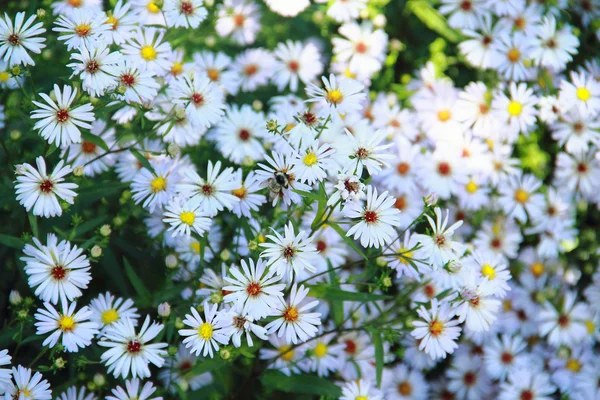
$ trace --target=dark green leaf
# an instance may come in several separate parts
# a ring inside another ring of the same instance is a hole
[[[142,155],[139,151],[131,147],[130,151],[142,165],[144,167],[150,171],[155,175],[156,175],[156,173],[154,169],[149,162],[147,158]]]
[[[328,300],[346,301],[367,302],[384,300],[388,300],[392,298],[392,296],[388,295],[359,292],[351,292],[336,288],[329,284],[318,284],[320,285],[310,286],[311,292],[311,296]]]
[[[377,387],[381,387],[382,371],[383,373],[384,361],[383,341],[382,339],[381,332],[373,330],[371,333],[372,335],[372,339],[375,349],[376,373],[376,379]]]
[[[337,223],[330,221],[328,221],[327,225],[333,228],[340,236],[356,253],[360,255],[363,259],[368,260],[367,256],[364,253],[352,239],[352,238],[346,236],[346,232]]]
[[[130,282],[134,288],[138,295],[140,299],[140,307],[148,306],[152,304],[152,297],[150,291],[146,287],[143,282],[132,267],[126,258],[123,258],[125,268],[125,272]]]
[[[406,9],[410,11],[430,29],[436,32],[451,42],[455,43],[459,42],[461,38],[459,34],[449,27],[445,19],[428,1],[422,0],[411,0],[406,3]]]
[[[212,359],[198,359],[203,361],[196,364],[191,370],[187,372],[184,376],[192,377],[224,367],[228,362],[224,360],[217,355],[217,357]]]
[[[266,387],[288,393],[301,393],[339,398],[342,390],[328,379],[315,376],[305,375],[296,375],[288,376],[278,371],[266,371],[261,380]]]
[[[25,243],[20,239],[16,237],[8,235],[2,234],[0,234],[0,244],[10,247],[15,248],[20,250],[21,249],[25,246]]]

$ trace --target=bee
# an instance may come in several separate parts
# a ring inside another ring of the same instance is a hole
[[[274,172],[274,177],[268,180],[268,187],[270,191],[270,198],[273,199],[277,197],[282,197],[283,195],[282,190],[289,188],[290,177],[285,173],[281,171]]]

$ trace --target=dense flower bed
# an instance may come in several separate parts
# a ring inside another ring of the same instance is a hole
[[[30,0],[8,3],[0,22],[1,261],[4,280],[0,284],[0,393],[5,399],[34,400],[150,399],[337,398],[350,400],[413,399],[591,400],[600,398],[600,360],[597,354],[600,318],[600,280],[597,237],[600,197],[600,63],[597,58],[600,3],[588,0],[263,0]]]

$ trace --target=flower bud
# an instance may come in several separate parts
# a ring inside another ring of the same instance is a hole
[[[95,383],[91,381],[89,382],[88,382],[86,386],[89,391],[95,391],[97,387]]]
[[[16,141],[20,139],[21,137],[21,131],[17,130],[12,130],[10,133],[10,138],[12,141]]]
[[[263,108],[263,103],[259,100],[257,99],[252,102],[252,108],[256,111],[261,111]]]
[[[9,295],[9,300],[10,304],[15,306],[20,304],[22,301],[23,300],[20,294],[17,290],[12,290]]]
[[[170,356],[174,356],[176,355],[178,350],[177,347],[178,346],[169,346],[167,350],[167,351]]]
[[[22,71],[18,65],[16,65],[12,67],[11,72],[12,76],[16,76],[15,77],[20,75]]]
[[[19,320],[23,320],[27,318],[29,314],[28,310],[21,310],[17,312],[17,317]]]
[[[26,169],[25,168],[23,164],[18,164],[16,165],[15,166],[15,174],[17,175],[21,175],[25,174]]]
[[[93,378],[93,382],[99,387],[101,387],[105,385],[106,384],[106,380],[105,376],[99,373],[96,373]]]
[[[65,368],[66,362],[62,357],[58,357],[54,362],[54,366],[59,369]]]
[[[214,6],[215,3],[214,0],[204,0],[204,2],[205,6],[210,7]]]
[[[254,160],[249,156],[245,156],[242,161],[242,166],[249,167],[254,165]]]
[[[375,261],[376,261],[376,264],[380,267],[386,267],[388,263],[384,257],[377,257]]]
[[[169,316],[171,312],[171,307],[169,303],[165,302],[158,305],[157,311],[159,316],[165,318],[169,317]]]
[[[165,264],[167,267],[168,268],[172,269],[176,268],[178,264],[178,260],[176,255],[175,254],[171,254],[165,257]]]
[[[278,124],[276,120],[272,119],[268,121],[266,127],[268,131],[273,132],[277,130]]]
[[[177,107],[175,110],[175,117],[181,120],[186,118],[186,112],[184,108],[182,107]]]
[[[77,166],[73,169],[73,173],[75,175],[73,176],[80,177],[84,175],[84,167],[80,165],[81,166]]]
[[[227,360],[231,357],[231,353],[228,349],[224,348],[223,347],[220,351],[220,355],[223,360]]]
[[[249,250],[253,251],[258,249],[258,244],[257,242],[253,240],[248,243],[248,246]]]
[[[229,250],[227,249],[225,249],[221,251],[220,256],[221,260],[226,261],[227,261],[231,258],[231,254]]]
[[[92,257],[97,258],[101,256],[102,254],[102,249],[100,246],[96,245],[91,249],[91,253]]]
[[[106,224],[100,228],[100,234],[105,237],[109,236],[111,233],[111,229],[110,225]]]
[[[184,379],[180,379],[177,383],[181,390],[181,391],[185,392],[189,390],[189,385],[188,381]]]
[[[113,224],[117,227],[118,227],[122,226],[124,221],[123,220],[121,217],[117,216],[113,219]]]
[[[172,157],[177,157],[180,153],[180,147],[175,143],[170,143],[168,146],[167,150],[168,154]]]
[[[373,23],[376,28],[382,28],[386,26],[387,20],[384,14],[377,14],[373,19]]]
[[[435,206],[437,203],[439,199],[439,195],[435,192],[431,192],[429,195],[424,198],[425,204],[430,207]]]
[[[215,46],[216,42],[216,40],[214,36],[210,35],[205,38],[205,42],[208,47],[212,47]]]
[[[390,49],[394,51],[400,51],[404,48],[404,44],[399,40],[394,38],[390,42]]]
[[[116,92],[122,95],[124,95],[126,93],[127,89],[128,88],[123,85],[119,85],[116,90],[118,91]]]
[[[392,280],[389,276],[382,279],[382,285],[386,288],[388,288],[392,286]]]
[[[46,10],[42,8],[40,8],[36,11],[36,15],[39,20],[42,21],[45,19],[46,15]]]
[[[180,329],[184,328],[184,325],[181,319],[182,318],[177,317],[174,325],[176,329]]]

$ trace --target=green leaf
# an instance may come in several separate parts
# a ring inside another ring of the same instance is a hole
[[[320,396],[330,396],[336,398],[341,397],[341,389],[328,379],[315,376],[305,375],[296,375],[288,376],[278,371],[266,371],[261,380],[264,386],[276,390],[288,393],[299,393],[310,394]]]
[[[310,286],[311,296],[323,299],[335,301],[346,301],[367,302],[393,299],[393,297],[389,295],[378,294],[359,292],[351,292],[336,288],[330,284],[317,284],[319,285]]]
[[[54,143],[50,145],[50,146],[46,152],[45,157],[47,157],[54,153],[58,148]]]
[[[371,333],[373,342],[375,349],[376,373],[376,381],[378,389],[381,385],[382,375],[384,364],[384,357],[383,342],[381,332],[374,330]]]
[[[126,283],[127,279],[119,265],[113,251],[109,248],[103,250],[103,255],[100,260],[101,270],[106,273],[106,275],[110,277],[112,283],[114,283],[118,289],[121,295],[129,297],[130,295],[130,288]]]
[[[428,1],[422,0],[411,0],[406,3],[406,9],[410,11],[430,29],[436,32],[451,42],[455,43],[459,42],[461,38],[459,34],[448,26],[444,17],[435,9],[432,6]]]
[[[152,297],[150,291],[146,287],[140,278],[130,264],[126,258],[123,258],[125,268],[125,272],[135,290],[140,298],[140,306],[144,307],[152,304]]]
[[[156,172],[149,162],[147,158],[142,155],[139,151],[131,147],[130,151],[135,157],[142,165],[144,167],[150,171],[156,176]]]
[[[184,377],[191,377],[203,374],[204,373],[219,369],[227,365],[228,362],[219,357],[211,359],[202,359],[205,361],[197,363],[191,370],[184,374]]]
[[[17,249],[22,249],[25,245],[25,243],[19,238],[13,236],[2,234],[0,234],[0,244]]]
[[[79,225],[73,229],[71,240],[79,237],[88,232],[92,230],[101,224],[107,219],[107,215],[103,215],[95,218],[91,220],[85,222]]]
[[[327,225],[333,228],[348,245],[358,254],[364,259],[367,261],[368,259],[367,257],[357,244],[350,237],[346,236],[346,232],[336,223],[328,220]]]
[[[38,236],[39,238],[39,233],[37,219],[33,214],[28,214],[28,218],[29,222],[32,232],[33,236],[37,238]]]
[[[92,143],[106,151],[110,150],[108,146],[104,140],[101,137],[94,135],[87,131],[82,131],[82,136],[85,141]]]

